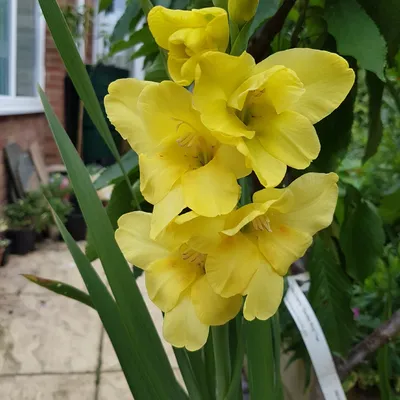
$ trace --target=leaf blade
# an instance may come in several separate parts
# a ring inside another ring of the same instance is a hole
[[[88,294],[70,285],[60,281],[44,278],[29,274],[22,274],[22,276],[32,282],[57,294],[59,294],[69,298],[75,300],[92,308],[95,308],[91,299]]]
[[[114,232],[111,224],[93,186],[89,175],[68,136],[55,115],[43,91],[39,87],[39,92],[49,124],[67,170],[81,209],[93,238],[94,243],[122,317],[131,338],[135,341],[135,345],[142,349],[140,365],[148,372],[145,378],[151,381],[152,385],[157,388],[158,398],[165,399],[173,398],[180,399],[185,397],[174,376],[173,372],[142,296],[138,288],[134,277],[114,238]]]
[[[351,295],[350,297],[351,284],[347,276],[335,256],[333,248],[333,243],[330,237],[318,235],[315,239],[314,245],[311,251],[310,260],[307,265],[310,276],[311,285],[309,293],[309,300],[317,316],[325,335],[331,349],[343,355],[346,354],[352,343],[352,335],[354,326],[353,315],[350,306]],[[336,328],[340,326],[340,331]]]
[[[359,4],[354,0],[331,0],[327,2],[325,17],[328,25],[328,30],[335,38],[337,43],[338,51],[341,55],[351,56],[357,59],[361,67],[373,72],[382,80],[384,80],[384,68],[386,61],[387,49],[386,42],[373,21]]]

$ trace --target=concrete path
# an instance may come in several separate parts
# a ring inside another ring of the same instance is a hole
[[[83,289],[84,285],[65,244],[61,242],[46,242],[38,246],[38,250],[26,256],[12,256],[6,267],[0,269],[0,400],[128,400],[132,398],[111,344],[95,311],[77,302],[52,293],[26,280],[19,274],[26,273],[62,281]],[[145,292],[144,282],[141,277],[138,281],[158,330],[160,331],[162,320],[160,311],[150,302]],[[179,374],[171,346],[165,343],[165,347],[175,371]],[[100,263],[98,261],[93,264],[102,276]]]

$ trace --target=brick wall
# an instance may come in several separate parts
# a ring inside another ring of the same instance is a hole
[[[5,203],[7,197],[6,188],[6,180],[3,149],[6,144],[12,141],[17,142],[23,149],[27,149],[33,141],[38,141],[48,164],[59,163],[60,159],[59,153],[43,113],[33,114],[7,116],[0,116],[0,205]],[[45,84],[45,91],[54,110],[61,122],[64,123],[64,84],[65,70],[61,59],[56,48],[50,33],[46,28],[45,49],[45,71],[46,75]],[[59,5],[76,4],[76,0],[59,0]],[[88,45],[87,56],[91,56],[92,47]],[[91,34],[88,43],[91,44]]]

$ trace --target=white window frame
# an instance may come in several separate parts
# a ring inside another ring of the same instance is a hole
[[[0,95],[0,116],[15,115],[39,113],[45,112],[38,94],[36,97],[16,96],[16,75],[17,43],[17,10],[18,0],[12,0],[10,3],[10,30],[9,34],[10,40],[10,56],[9,60],[10,82],[10,95]],[[36,3],[38,19],[37,20],[39,34],[36,43],[36,51],[38,55],[38,74],[39,78],[37,83],[44,88],[45,80],[45,40],[46,28],[45,21],[39,10],[39,5]]]

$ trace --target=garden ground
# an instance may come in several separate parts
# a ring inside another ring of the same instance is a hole
[[[64,282],[84,290],[83,282],[68,250],[64,243],[47,241],[38,245],[36,251],[24,256],[11,256],[6,267],[0,269],[0,400],[131,400],[132,397],[110,342],[102,327],[96,312],[87,306],[53,293],[26,280],[21,274],[31,274]],[[284,375],[285,400],[304,400],[302,381],[298,376],[300,367],[286,369]],[[143,276],[138,279],[139,287],[144,297],[159,333],[161,334],[162,319],[161,312],[149,301],[145,288]],[[168,355],[175,372],[181,381],[180,373],[171,346],[164,343]],[[93,263],[100,276],[104,276],[99,260]],[[286,363],[283,361],[282,372]]]
[[[77,302],[52,293],[28,281],[20,275],[25,273],[58,280],[83,288],[83,283],[65,244],[61,242],[47,242],[39,245],[38,250],[26,256],[12,256],[6,267],[0,269],[0,398],[6,400],[131,400],[131,396],[117,359],[107,336],[102,329],[100,321],[95,311]],[[144,294],[158,329],[161,329],[161,314],[149,301],[146,294]],[[168,346],[166,348],[174,369],[178,372],[172,349]],[[138,279],[139,287],[144,293],[144,279]],[[97,270],[102,270],[98,261],[94,263]]]

